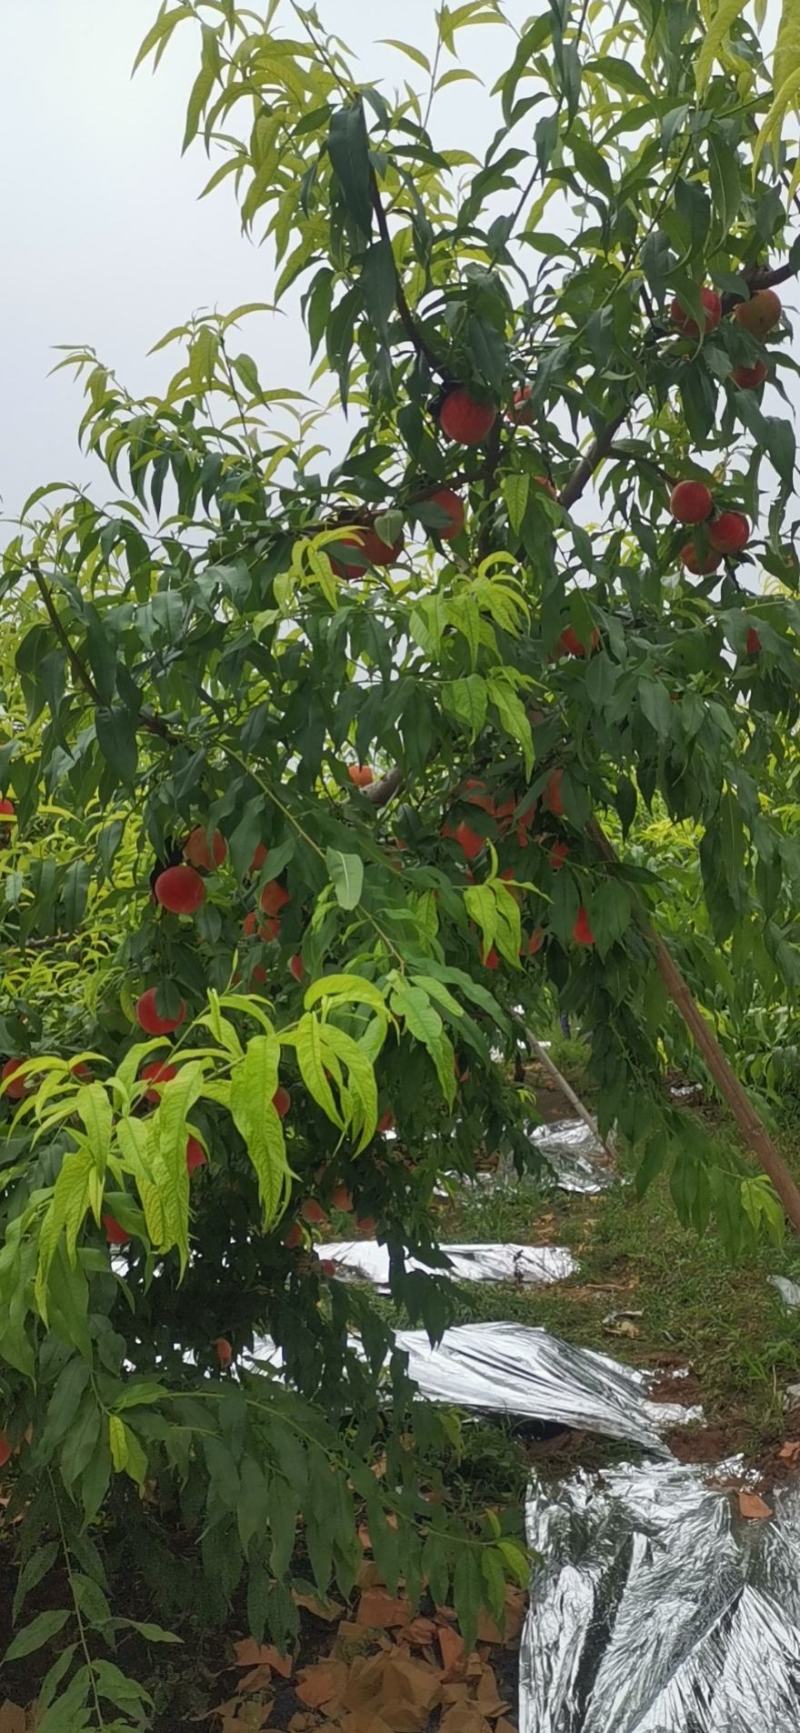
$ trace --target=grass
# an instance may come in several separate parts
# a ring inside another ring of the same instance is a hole
[[[690,1365],[709,1428],[725,1432],[732,1446],[755,1460],[786,1434],[781,1391],[800,1373],[800,1313],[788,1310],[767,1280],[770,1273],[798,1276],[800,1249],[789,1239],[782,1247],[763,1244],[731,1260],[712,1225],[702,1237],[680,1226],[666,1184],[657,1181],[641,1201],[624,1185],[593,1198],[526,1189],[468,1196],[443,1208],[442,1237],[447,1240],[508,1240],[530,1244],[546,1242],[571,1247],[581,1267],[573,1278],[549,1288],[533,1289],[461,1286],[458,1321],[506,1319],[543,1326],[573,1342],[602,1350],[636,1365]],[[609,1312],[639,1310],[635,1338],[614,1336],[603,1323]]]

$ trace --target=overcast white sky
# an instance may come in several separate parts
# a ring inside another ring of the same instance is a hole
[[[4,314],[0,347],[0,495],[4,516],[13,515],[31,490],[46,480],[82,480],[88,473],[75,444],[83,397],[68,372],[48,377],[57,343],[90,343],[134,391],[152,389],[169,376],[171,354],[144,359],[154,340],[198,308],[269,298],[269,259],[241,235],[235,198],[228,183],[201,203],[197,197],[210,172],[201,146],[180,157],[186,98],[198,65],[196,31],[188,24],[179,28],[155,77],[145,67],[131,80],[130,71],[139,43],[157,14],[157,0],[0,0],[0,152],[7,167],[2,193]],[[424,79],[409,62],[368,39],[398,35],[428,51],[435,39],[434,0],[320,0],[320,14],[349,44],[359,46],[364,75]],[[303,383],[307,351],[305,333],[285,317],[250,325],[242,344],[258,355],[263,379],[274,386]],[[479,152],[487,140],[477,85],[455,85],[442,97],[442,120]],[[514,50],[509,37],[493,28],[465,33],[461,41],[490,83]],[[520,23],[531,9],[523,0],[512,0],[508,10]]]
[[[67,371],[50,377],[57,343],[90,343],[135,393],[159,388],[172,373],[174,352],[146,359],[148,349],[171,325],[181,323],[195,310],[270,298],[270,256],[242,236],[234,194],[228,182],[201,203],[197,197],[211,171],[201,145],[180,156],[187,95],[199,63],[196,29],[179,27],[155,77],[148,66],[130,78],[136,48],[157,14],[157,0],[0,0],[0,150],[7,169],[2,192],[4,317],[0,342],[0,510],[12,518],[30,491],[47,480],[86,480],[91,472],[77,448],[76,433],[83,406],[82,391]],[[430,52],[435,41],[434,0],[317,0],[323,19],[359,52],[363,76],[394,84],[408,77],[424,88],[425,75],[377,39],[397,35]],[[264,383],[302,388],[307,378],[307,339],[297,316],[249,321],[241,344],[256,355]],[[454,84],[436,101],[436,141],[469,146],[480,156],[496,123],[485,93],[474,83]],[[513,53],[512,38],[496,27],[482,27],[459,36],[460,51],[490,87]],[[531,0],[507,0],[507,13],[519,27],[531,13]],[[769,0],[767,24],[772,27],[780,0]]]

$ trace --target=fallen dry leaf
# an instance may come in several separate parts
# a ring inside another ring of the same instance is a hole
[[[0,1733],[26,1733],[27,1723],[26,1711],[18,1705],[6,1698],[0,1709]]]
[[[377,1585],[385,1586],[383,1577],[376,1563],[372,1560],[364,1559],[359,1567],[356,1578],[356,1583],[359,1588],[365,1588]]]
[[[465,1704],[469,1702],[469,1688],[465,1681],[461,1682],[443,1683],[441,1695],[442,1706],[448,1708],[460,1704]]]
[[[341,1733],[393,1733],[389,1724],[371,1710],[350,1712],[340,1724]]]
[[[465,1652],[463,1640],[460,1635],[447,1624],[442,1624],[437,1631],[443,1666],[447,1676],[451,1677],[455,1674],[463,1671],[465,1663]]]
[[[773,1513],[771,1509],[757,1493],[740,1490],[738,1494],[739,1510],[742,1517],[749,1520],[768,1520],[772,1518]]]
[[[477,1682],[476,1701],[482,1712],[488,1720],[494,1720],[506,1711],[509,1706],[508,1700],[500,1697],[495,1674],[491,1666],[485,1665]]]
[[[343,1614],[345,1608],[340,1604],[334,1601],[325,1602],[313,1594],[304,1595],[293,1590],[292,1597],[296,1605],[324,1621],[329,1623],[333,1622]]]
[[[437,1627],[432,1619],[419,1615],[413,1619],[403,1631],[403,1641],[414,1647],[424,1647],[432,1643],[435,1639]]]
[[[474,1703],[461,1706],[457,1706],[447,1711],[440,1723],[440,1733],[491,1733],[490,1724]]]
[[[313,1714],[298,1712],[289,1719],[289,1733],[310,1733],[318,1727],[317,1717]]]
[[[264,1690],[271,1685],[272,1675],[272,1670],[269,1665],[263,1664],[256,1667],[242,1677],[239,1682],[238,1689],[239,1694],[248,1693]]]
[[[298,1698],[310,1708],[318,1708],[327,1703],[341,1699],[348,1677],[348,1667],[342,1660],[328,1658],[302,1670],[295,1687]]]
[[[438,1704],[440,1693],[440,1676],[438,1670],[421,1661],[392,1651],[368,1658],[358,1657],[353,1662],[343,1700],[345,1708],[352,1711],[372,1711],[376,1717],[382,1717],[393,1733],[423,1733],[432,1709]]]
[[[527,1605],[527,1595],[515,1585],[507,1585],[505,1595],[504,1622],[502,1631],[488,1612],[483,1611],[478,1615],[477,1636],[480,1641],[509,1646],[519,1637],[524,1621]]]
[[[235,1643],[234,1650],[236,1665],[250,1667],[266,1665],[285,1678],[291,1678],[294,1668],[294,1662],[290,1656],[282,1656],[273,1645],[261,1644],[248,1637]]]
[[[512,1724],[506,1717],[503,1717],[496,1722],[494,1733],[518,1733]]]
[[[268,1719],[271,1712],[272,1705],[260,1706],[254,1703],[241,1704],[238,1714],[234,1717],[224,1717],[222,1724],[221,1733],[260,1733]]]
[[[235,1716],[241,1700],[237,1695],[191,1718],[198,1723],[218,1717]]]
[[[376,1586],[366,1589],[361,1595],[356,1616],[356,1623],[380,1629],[386,1629],[410,1624],[412,1616],[412,1609],[409,1601],[404,1597],[393,1597],[384,1589]]]
[[[778,1453],[778,1459],[792,1463],[795,1463],[800,1457],[800,1440],[788,1441],[781,1447]]]

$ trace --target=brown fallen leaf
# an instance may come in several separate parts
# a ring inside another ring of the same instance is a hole
[[[440,1723],[440,1733],[491,1733],[490,1724],[475,1704],[469,1704],[462,1706],[457,1706],[447,1711]]]
[[[27,1715],[25,1710],[6,1698],[0,1708],[0,1733],[26,1733],[27,1723]]]
[[[301,1670],[295,1688],[298,1697],[308,1708],[318,1708],[327,1703],[341,1699],[348,1677],[348,1667],[342,1660],[328,1658]]]
[[[241,1678],[238,1685],[238,1694],[249,1693],[263,1690],[271,1686],[272,1670],[269,1665],[261,1664],[250,1671]]]
[[[260,1644],[248,1636],[234,1644],[234,1652],[236,1659],[236,1665],[250,1667],[266,1665],[285,1678],[290,1678],[294,1670],[294,1662],[290,1656],[282,1656],[274,1645]]]
[[[358,1624],[380,1629],[385,1629],[407,1625],[411,1622],[412,1610],[410,1602],[404,1597],[393,1597],[384,1589],[376,1586],[364,1590],[360,1598],[356,1619]]]
[[[778,1453],[778,1459],[792,1463],[795,1463],[800,1457],[800,1440],[794,1440],[785,1442]]]
[[[744,1518],[750,1520],[771,1520],[773,1512],[759,1494],[751,1492],[740,1490],[738,1494],[738,1500],[740,1515]]]
[[[475,1699],[483,1715],[489,1720],[495,1720],[509,1708],[509,1702],[500,1696],[494,1671],[490,1665],[484,1665],[481,1674],[478,1679]]]
[[[292,1591],[292,1597],[296,1605],[312,1614],[316,1617],[328,1623],[333,1622],[343,1614],[345,1607],[334,1601],[324,1601],[313,1594],[302,1594],[296,1591]]]
[[[469,1688],[466,1682],[443,1683],[441,1694],[442,1707],[448,1708],[460,1704],[466,1704],[469,1700]]]
[[[438,1703],[440,1695],[440,1676],[439,1671],[412,1657],[403,1656],[394,1649],[369,1658],[357,1657],[353,1662],[343,1699],[344,1707],[352,1711],[371,1711],[386,1722],[393,1733],[423,1733],[432,1710]]]
[[[463,1671],[465,1664],[465,1650],[463,1640],[459,1634],[447,1623],[439,1626],[438,1635],[439,1645],[445,1674],[449,1678]]]
[[[414,1647],[424,1647],[432,1643],[436,1638],[437,1626],[433,1620],[418,1614],[403,1631],[403,1641]]]
[[[318,1721],[316,1715],[303,1712],[297,1712],[289,1720],[289,1733],[310,1733],[318,1727]]]
[[[361,1589],[377,1585],[385,1587],[384,1580],[377,1564],[372,1560],[364,1559],[357,1570],[356,1585]]]
[[[495,1726],[494,1733],[518,1733],[512,1724],[506,1717],[503,1717],[496,1722]]]
[[[393,1733],[389,1724],[371,1710],[361,1710],[347,1714],[344,1720],[340,1722],[341,1733]]]
[[[479,1641],[510,1646],[515,1643],[519,1636],[523,1625],[527,1608],[527,1597],[524,1592],[514,1585],[507,1585],[502,1629],[486,1610],[478,1614],[477,1635]]]
[[[271,1705],[262,1707],[254,1703],[240,1705],[239,1713],[234,1717],[225,1717],[222,1723],[221,1733],[260,1733],[268,1719],[271,1709]]]

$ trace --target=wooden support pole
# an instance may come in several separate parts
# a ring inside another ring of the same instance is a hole
[[[771,1181],[794,1231],[800,1235],[800,1189],[789,1168],[774,1143],[767,1128],[732,1068],[711,1028],[701,1012],[686,981],[666,945],[647,919],[642,918],[642,930],[652,946],[659,973],[670,998],[683,1019],[721,1095],[732,1115],[750,1152]],[[618,855],[600,825],[593,820],[587,829],[605,861],[618,862]]]
[[[609,1160],[613,1160],[612,1152],[600,1136],[596,1121],[582,1102],[568,1081],[559,1070],[547,1049],[530,1031],[526,1029],[526,1038],[531,1049],[548,1072],[569,1104],[598,1141]]]

